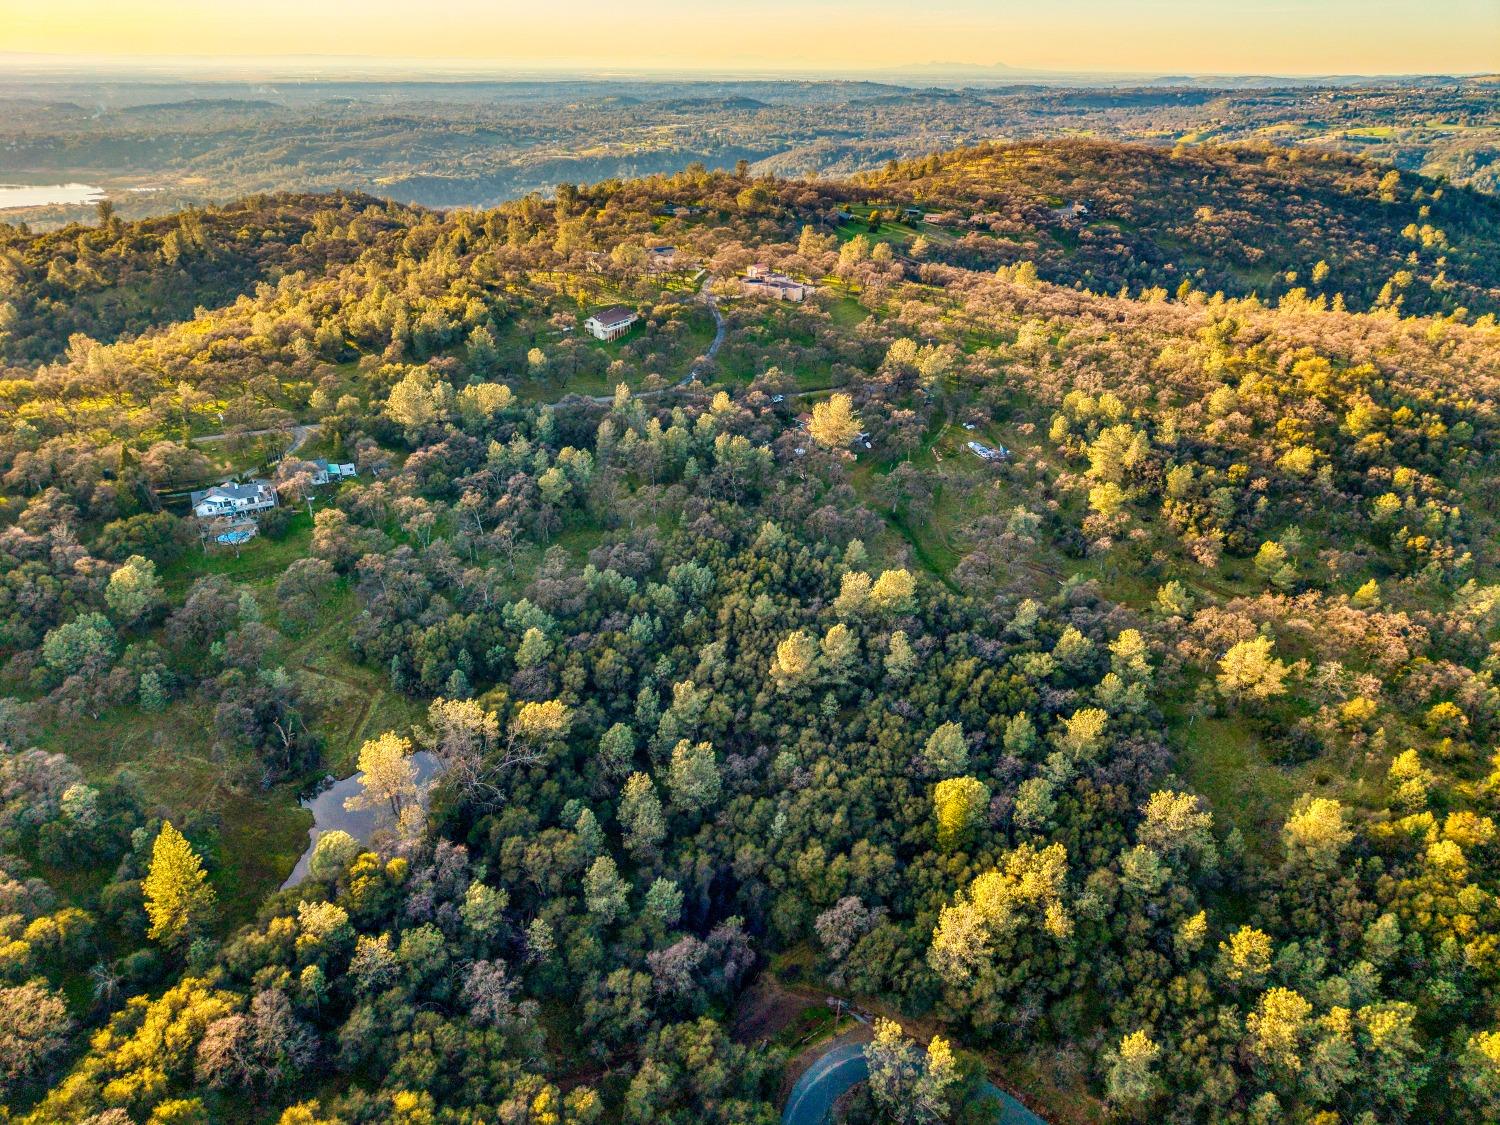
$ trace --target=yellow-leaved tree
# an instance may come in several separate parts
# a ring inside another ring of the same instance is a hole
[[[901,611],[907,609],[915,592],[915,579],[907,570],[903,569],[884,570],[874,584],[870,592],[870,600],[878,609]]]
[[[772,677],[783,686],[788,686],[799,681],[811,671],[816,660],[818,651],[815,641],[805,632],[799,629],[778,643],[770,670]]]
[[[1286,664],[1272,655],[1274,643],[1269,637],[1261,636],[1234,644],[1220,661],[1217,682],[1220,689],[1225,695],[1242,700],[1262,700],[1283,694],[1286,690],[1285,681],[1290,671]]]
[[[958,777],[941,781],[934,787],[933,800],[939,845],[946,849],[960,842],[984,818],[989,802],[989,789],[980,781],[971,777]]]
[[[860,421],[850,396],[842,393],[835,393],[827,400],[816,404],[812,410],[809,432],[815,442],[829,449],[842,449],[848,446],[861,431]]]
[[[169,822],[164,822],[154,845],[150,869],[142,884],[146,911],[151,922],[148,936],[167,945],[177,945],[187,940],[212,912],[216,903],[216,893],[208,883],[200,860],[185,837]]]
[[[417,773],[411,759],[412,743],[392,732],[386,732],[375,739],[367,740],[358,753],[358,768],[362,776],[362,791],[345,800],[345,808],[351,810],[388,808],[392,816],[399,822],[418,801]]]
[[[517,711],[512,721],[511,736],[513,742],[518,740],[534,748],[540,748],[561,739],[566,735],[571,719],[571,711],[562,701],[554,700],[524,703]]]

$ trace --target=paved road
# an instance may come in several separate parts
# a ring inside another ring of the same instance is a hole
[[[707,282],[702,292],[704,299],[716,322],[716,331],[715,336],[706,354],[706,359],[712,361],[717,355],[725,339],[727,328],[726,322],[718,306],[717,297],[707,290]],[[698,368],[695,366],[683,383],[687,382],[698,375]]]
[[[795,1084],[783,1114],[782,1125],[824,1125],[829,1120],[833,1106],[842,1095],[869,1076],[862,1043],[843,1043],[835,1046],[817,1059]],[[1047,1125],[1044,1121],[1015,1099],[992,1085],[986,1084],[986,1093],[1000,1103],[995,1125]]]
[[[794,1085],[783,1114],[782,1125],[821,1125],[828,1120],[832,1109],[839,1097],[869,1075],[863,1043],[846,1043],[834,1047],[815,1061]]]

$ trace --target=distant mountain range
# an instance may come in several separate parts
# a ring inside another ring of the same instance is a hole
[[[912,81],[936,85],[1193,86],[1217,88],[1261,88],[1298,86],[1345,86],[1393,82],[1419,84],[1451,82],[1455,76],[1402,74],[1386,75],[1163,74],[1149,71],[1107,71],[1024,68],[999,62],[987,64],[935,60],[880,68],[845,69],[755,68],[709,70],[688,68],[541,68],[496,61],[457,59],[393,59],[351,55],[293,55],[273,57],[221,57],[171,56],[124,59],[0,51],[0,70],[58,77],[107,76],[118,80],[184,78],[308,80],[395,80],[470,81],[627,79],[739,81],[765,79]]]

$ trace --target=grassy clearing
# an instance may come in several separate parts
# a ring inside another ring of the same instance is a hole
[[[586,350],[600,356],[603,361],[599,366],[574,364],[563,370],[548,371],[543,378],[506,379],[517,398],[527,402],[554,402],[569,394],[597,397],[612,394],[617,384],[623,381],[633,390],[640,390],[647,373],[653,371],[668,382],[674,382],[688,373],[695,361],[707,351],[715,335],[716,324],[708,308],[698,306],[686,310],[683,316],[685,330],[674,336],[655,333],[648,327],[639,324],[617,341],[601,341],[581,332],[576,337]],[[628,374],[613,373],[608,369],[615,360],[624,358],[627,348],[634,352],[653,351],[656,355],[649,364],[642,362],[626,363]],[[554,354],[549,345],[554,347],[562,337],[555,330],[537,334],[540,349],[550,357]]]
[[[222,752],[214,746],[212,709],[182,700],[160,714],[146,714],[133,707],[114,708],[96,721],[77,714],[63,716],[42,731],[38,743],[42,748],[67,753],[91,781],[104,780],[125,769],[136,779],[149,809],[179,823],[194,812],[214,818],[221,828],[212,880],[220,899],[220,924],[225,931],[252,918],[261,900],[285,878],[304,848],[312,816],[298,805],[295,782],[262,789],[258,766],[249,752]],[[101,885],[108,872],[99,872]]]
[[[313,729],[324,740],[323,762],[310,776],[263,787],[261,766],[253,752],[219,745],[214,730],[212,706],[189,699],[177,701],[160,714],[147,714],[134,707],[116,708],[94,720],[78,713],[62,715],[40,732],[39,746],[68,754],[91,780],[103,780],[125,770],[136,779],[149,810],[180,823],[193,813],[210,818],[220,826],[212,879],[222,903],[221,921],[224,931],[251,919],[260,902],[283,881],[305,846],[311,817],[297,802],[300,789],[324,772],[350,773],[361,742],[385,730],[407,731],[422,716],[421,708],[391,691],[382,671],[355,664],[346,639],[358,608],[351,590],[341,587],[312,628],[278,646],[269,659],[287,668],[309,696]],[[256,537],[237,554],[227,550],[193,551],[163,571],[164,584],[177,604],[195,579],[221,573],[255,594],[267,622],[278,625],[273,584],[291,562],[308,554],[312,523],[304,509],[294,517],[290,532],[279,541]],[[72,887],[85,898],[97,885]]]
[[[856,298],[846,296],[835,299],[828,306],[829,315],[835,325],[846,328],[855,327],[867,319],[872,314]]]
[[[404,733],[422,718],[423,708],[391,690],[384,672],[355,663],[346,645],[351,623],[358,610],[353,593],[345,587],[325,609],[315,627],[295,640],[285,655],[287,665],[315,697],[319,717],[313,728],[323,737],[325,770],[339,776],[352,772],[359,747],[366,740],[391,729]]]
[[[279,539],[257,536],[238,549],[216,546],[194,549],[161,570],[160,574],[168,594],[177,602],[194,580],[212,574],[223,574],[238,583],[271,583],[294,561],[309,554],[313,522],[304,505],[293,515],[288,532]],[[314,511],[320,505],[315,500]]]
[[[1168,709],[1169,725],[1177,733],[1176,766],[1192,790],[1207,798],[1220,825],[1240,829],[1250,853],[1272,862],[1281,855],[1280,830],[1292,805],[1303,794],[1330,797],[1357,805],[1373,791],[1373,783],[1357,770],[1349,770],[1323,758],[1293,766],[1278,766],[1249,725],[1231,718],[1186,720],[1184,714]]]

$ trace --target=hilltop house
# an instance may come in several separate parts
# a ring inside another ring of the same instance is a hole
[[[757,295],[799,303],[805,299],[811,287],[780,273],[775,272],[763,264],[757,264],[747,268],[744,276],[741,280],[742,289],[748,295]]]
[[[355,465],[351,463],[332,463],[325,459],[319,458],[310,462],[313,467],[312,479],[315,486],[354,478],[359,474]]]
[[[228,517],[250,517],[277,506],[276,492],[270,480],[255,479],[242,484],[228,481],[220,485],[190,493],[190,505],[195,516],[204,521]]]
[[[639,318],[636,312],[624,306],[614,306],[591,315],[585,322],[584,328],[596,338],[603,341],[614,340],[626,334]]]

